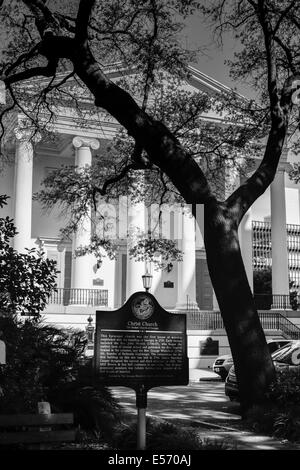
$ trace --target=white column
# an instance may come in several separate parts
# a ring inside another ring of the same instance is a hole
[[[205,249],[204,242],[204,205],[202,204],[197,204],[196,209],[196,248],[199,249]],[[212,307],[214,311],[220,311],[219,307],[215,293],[213,287],[212,288]]]
[[[130,258],[129,253],[130,248],[135,244],[138,239],[138,234],[145,234],[146,212],[144,202],[132,204],[130,202],[130,198],[128,198],[129,205],[128,210],[128,229],[127,252],[127,260],[126,283],[126,299],[135,292],[144,290],[142,280],[142,276],[146,271],[146,265],[145,261],[138,261],[133,258]]]
[[[73,258],[72,273],[72,283],[71,281],[72,288],[80,288],[85,289],[92,288],[93,266],[93,255],[86,255]],[[99,141],[96,139],[81,137],[74,137],[73,142],[75,149],[75,164],[79,169],[92,164],[92,158],[91,149],[95,150],[99,148]],[[91,210],[89,207],[87,215],[81,222],[80,226],[74,235],[72,248],[74,254],[76,249],[77,249],[81,246],[89,245],[91,237]]]
[[[251,208],[246,212],[240,224],[239,229],[239,235],[241,251],[242,256],[247,276],[250,287],[253,293],[253,272],[252,249],[252,213]]]
[[[213,296],[212,301],[213,307],[213,311],[220,311],[219,305],[217,299],[214,289],[213,290]]]
[[[272,291],[273,295],[289,295],[289,281],[288,258],[287,240],[286,219],[285,186],[285,169],[283,164],[280,164],[274,180],[271,185],[271,222],[272,244]]]
[[[176,309],[187,309],[187,303],[189,307],[198,308],[196,300],[196,281],[195,277],[196,261],[196,255],[195,251],[196,247],[195,234],[195,220],[191,212],[191,208],[186,206],[183,210],[181,219],[182,227],[182,238],[179,243],[179,247],[183,253],[183,260],[178,263],[178,287]]]
[[[197,204],[196,207],[196,240],[195,247],[197,250],[201,250],[205,249],[204,240],[204,205],[202,204]]]
[[[115,284],[116,280],[116,261],[109,259],[103,249],[104,256],[102,264],[99,270],[94,273],[93,271],[93,278],[103,278],[104,282],[102,289],[108,290],[108,304],[107,304],[109,308],[115,308],[115,292],[116,288]],[[96,257],[92,261],[92,265],[96,265]],[[96,288],[92,286],[94,289]]]
[[[15,168],[14,201],[14,222],[18,233],[14,238],[13,243],[14,249],[20,252],[24,252],[26,248],[31,248],[31,235],[32,213],[32,188],[33,166],[33,155],[32,131],[29,130],[15,129],[16,143]],[[39,139],[34,137],[33,141],[37,141]]]

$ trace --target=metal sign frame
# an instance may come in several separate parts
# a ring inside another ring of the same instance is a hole
[[[186,325],[186,315],[170,313],[163,309],[152,294],[145,292],[135,292],[120,309],[113,311],[96,311],[95,357],[95,363],[97,371],[101,375],[104,384],[111,386],[124,386],[133,388],[140,397],[139,402],[143,402],[142,396],[151,388],[159,386],[187,385],[189,380],[188,367]]]

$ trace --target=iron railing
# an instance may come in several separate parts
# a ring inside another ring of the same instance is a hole
[[[259,316],[263,330],[276,330],[281,331],[284,336],[289,339],[300,339],[300,329],[292,322],[279,312],[259,312]],[[220,312],[205,311],[201,311],[194,309],[185,311],[187,319],[187,330],[209,330],[224,329],[224,324]]]
[[[300,329],[293,323],[288,319],[282,315],[280,313],[278,329],[281,330],[284,335],[289,339],[300,339]]]
[[[261,323],[264,329],[275,330],[280,330],[287,338],[292,339],[300,339],[300,329],[286,317],[278,312],[259,312],[259,316],[261,321]]]
[[[263,310],[280,309],[284,310],[293,308],[293,309],[297,310],[298,300],[300,300],[296,298],[292,295],[286,295],[258,294],[254,294],[254,299],[257,309]]]
[[[108,306],[108,290],[96,289],[89,289],[73,288],[67,289],[63,288],[59,288],[54,292],[52,293],[49,299],[49,304],[64,305],[64,306],[73,305],[101,306]]]
[[[186,311],[187,321],[187,329],[196,330],[194,329],[205,330],[209,330],[224,329],[224,324],[220,312],[202,311],[192,310]]]
[[[290,309],[297,310],[300,305],[300,296],[296,293],[292,293],[288,295],[274,294],[275,295],[269,294],[254,294],[254,299],[257,309],[261,310],[265,310],[278,309],[286,310]],[[187,297],[186,304],[186,311],[198,311],[198,310],[190,300],[188,295]]]

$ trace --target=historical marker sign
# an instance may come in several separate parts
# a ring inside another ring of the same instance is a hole
[[[96,311],[96,320],[95,353],[96,366],[106,384],[125,386],[140,390],[141,386],[146,390],[156,386],[169,385],[188,385],[188,367],[186,329],[186,316],[182,314],[171,314],[162,308],[151,294],[144,292],[137,292],[130,297],[123,307],[115,311]]]

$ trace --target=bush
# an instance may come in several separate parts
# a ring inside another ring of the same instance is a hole
[[[281,407],[285,407],[289,406],[300,405],[300,370],[297,369],[293,370],[286,369],[277,371],[275,379],[271,385],[267,396],[270,401],[275,403]]]
[[[56,262],[52,260],[45,258],[43,251],[35,249],[31,249],[24,253],[19,253],[11,247],[11,241],[17,232],[12,219],[0,217],[0,314],[4,316],[12,313],[27,314],[39,316],[45,307],[51,293],[56,287],[56,277],[58,272],[56,268]],[[0,209],[7,203],[8,196],[0,196]]]
[[[49,392],[49,399],[57,411],[74,412],[74,422],[87,432],[89,436],[99,437],[99,434],[106,439],[111,440],[114,428],[120,421],[121,410],[119,405],[108,388],[104,386],[98,376],[94,372],[90,364],[79,368],[76,379],[68,383],[64,383],[57,387],[53,387]]]
[[[219,441],[213,442],[206,440],[202,440],[196,429],[180,427],[166,421],[152,418],[147,418],[146,437],[146,444],[147,450],[154,451],[154,450],[173,451],[206,450],[225,450],[231,448],[225,441],[217,442]],[[128,425],[123,424],[116,429],[113,441],[112,442],[112,447],[118,450],[123,450],[136,449],[137,441],[137,423],[132,423]]]
[[[270,435],[282,439],[287,439],[293,441],[300,441],[300,407],[294,407],[286,408],[284,411],[279,407],[273,404],[268,406],[256,406],[249,410],[247,414],[246,423],[250,429],[258,433]]]
[[[113,427],[118,422],[119,406],[108,389],[100,381],[90,364],[82,365],[82,356],[86,343],[85,332],[68,329],[61,329],[51,326],[42,324],[40,320],[32,321],[28,320],[20,321],[15,318],[0,318],[0,329],[3,333],[7,349],[7,365],[2,367],[0,374],[0,413],[10,414],[19,413],[36,413],[38,401],[49,401],[54,412],[74,412],[75,424],[89,431],[105,433],[110,434]]]
[[[300,407],[293,407],[293,408],[281,413],[278,413],[274,421],[274,436],[281,438],[287,439],[293,441],[300,441]]]
[[[268,403],[263,405],[255,406],[247,412],[245,419],[247,425],[256,432],[265,433],[280,438],[288,439],[294,441],[300,441],[300,374],[298,370],[287,370],[277,371],[275,380],[271,385],[267,394]]]

